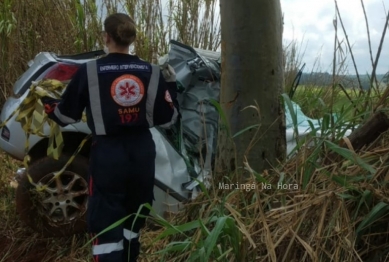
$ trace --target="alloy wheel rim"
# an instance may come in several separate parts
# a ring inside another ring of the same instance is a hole
[[[52,179],[55,173],[51,173],[43,177],[39,182],[42,185],[46,185],[46,186],[41,197],[41,210],[46,217],[53,223],[57,225],[70,223],[82,217],[85,213],[87,208],[88,194],[88,185],[84,178],[73,172],[65,171],[56,179]]]

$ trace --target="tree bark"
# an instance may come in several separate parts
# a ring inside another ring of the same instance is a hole
[[[364,147],[364,146],[369,144],[375,141],[381,134],[389,129],[389,120],[386,114],[382,112],[377,112],[368,120],[362,125],[353,132],[348,137],[353,147],[354,151],[358,151]]]
[[[254,128],[234,138],[232,143],[225,137],[225,133],[221,133],[219,137],[220,163],[225,167],[232,166],[233,168],[242,166],[246,157],[251,168],[258,172],[274,167],[281,161],[285,159],[286,151],[285,124],[284,107],[280,96],[284,89],[283,73],[282,22],[281,6],[279,0],[221,0],[222,59],[221,106],[226,116],[231,136],[252,125],[260,125],[259,129]],[[259,107],[259,112],[252,108],[243,109],[251,105],[256,106],[256,102]]]
[[[389,128],[389,120],[387,115],[383,112],[378,112],[373,115],[364,123],[355,130],[348,136],[349,144],[346,143],[345,140],[340,140],[339,145],[342,147],[352,150],[357,153],[363,148],[374,142],[382,133],[386,132]],[[327,157],[325,161],[325,165],[329,165],[332,163],[336,163],[342,160],[342,158],[338,153],[332,152],[327,155]]]

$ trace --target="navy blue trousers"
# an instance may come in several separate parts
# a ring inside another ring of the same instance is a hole
[[[145,218],[135,217],[141,205],[147,203],[151,205],[154,197],[153,192],[155,172],[155,145],[150,130],[146,131],[138,134],[115,136],[95,136],[92,145],[90,159],[89,188],[89,195],[87,217],[88,230],[92,237],[96,235],[124,217],[133,215],[123,223],[113,228],[94,239],[92,249],[94,261],[99,262],[113,262],[136,261],[140,251],[139,235],[140,229],[145,225]],[[141,214],[147,216],[150,210],[143,207]]]

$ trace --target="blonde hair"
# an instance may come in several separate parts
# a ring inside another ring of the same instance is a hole
[[[116,13],[107,17],[104,22],[104,29],[107,34],[114,40],[117,45],[124,46],[128,46],[132,44],[135,40],[136,36],[136,26],[134,21],[131,17],[126,14],[122,13]]]

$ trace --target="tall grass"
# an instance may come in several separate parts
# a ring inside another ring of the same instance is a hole
[[[12,86],[16,79],[26,70],[28,61],[34,58],[37,53],[43,51],[54,52],[58,54],[70,54],[95,50],[103,47],[101,35],[103,21],[106,15],[115,12],[127,12],[135,19],[139,33],[134,48],[134,52],[143,59],[155,62],[160,55],[167,53],[170,39],[174,39],[194,47],[215,50],[220,47],[220,35],[219,16],[215,12],[217,0],[199,1],[187,1],[171,0],[167,1],[155,0],[142,1],[138,0],[103,0],[98,6],[95,0],[80,1],[76,0],[51,1],[19,0],[5,0],[0,2],[0,107],[11,92]],[[162,2],[166,2],[166,6],[163,6]]]
[[[90,16],[90,10],[82,6],[76,1],[71,0],[59,1],[39,1],[29,0],[23,1],[8,0],[0,2],[0,22],[2,25],[0,29],[1,45],[0,50],[0,90],[2,90],[2,94],[0,98],[0,105],[4,102],[5,98],[11,94],[11,88],[16,79],[27,69],[27,62],[35,57],[36,54],[42,51],[47,51],[62,54],[72,53],[90,50],[94,45],[94,40],[97,37],[91,31],[85,28],[87,17]]]

